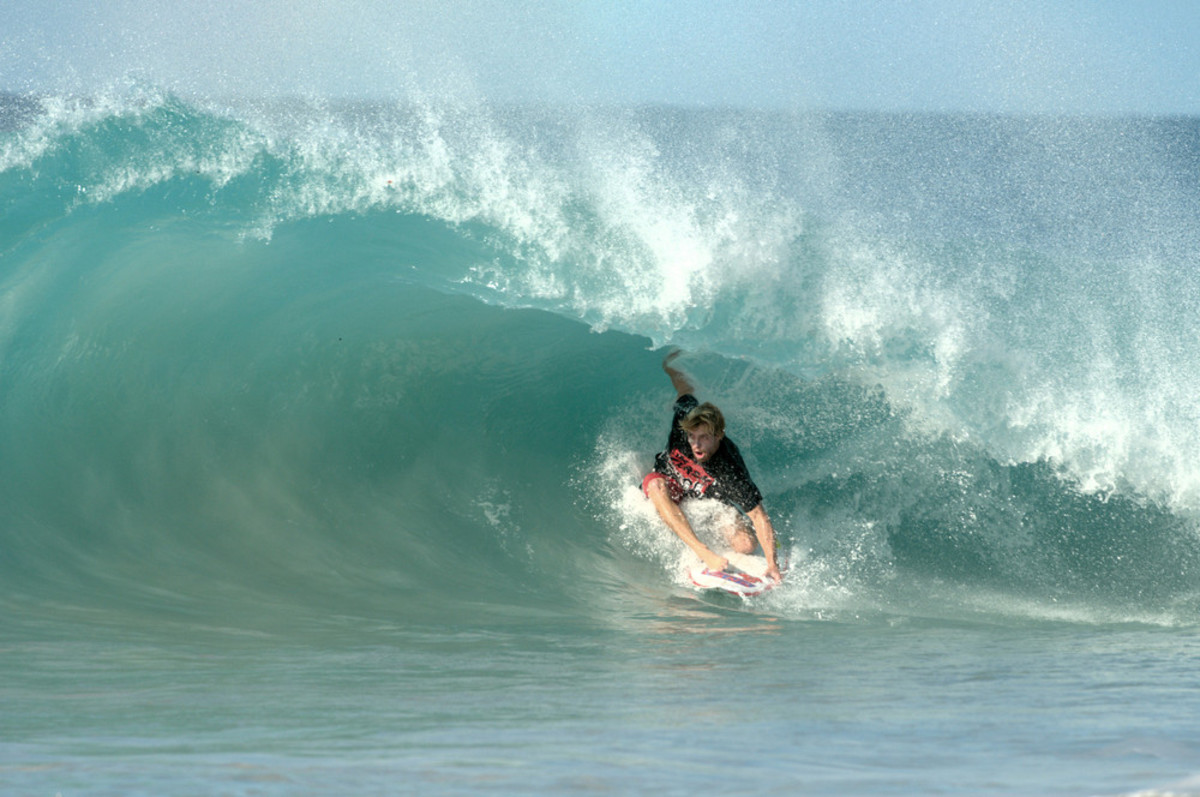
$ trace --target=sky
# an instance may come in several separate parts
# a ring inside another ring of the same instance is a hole
[[[1195,0],[994,0],[808,0],[573,0],[258,0],[254,3],[225,0],[8,0],[0,25],[0,89],[11,91],[99,91],[132,79],[186,94],[237,96],[406,97],[418,92],[524,103],[644,104],[802,109],[1098,114],[1200,114],[1200,3]]]

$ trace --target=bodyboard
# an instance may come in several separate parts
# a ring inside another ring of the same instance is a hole
[[[711,570],[698,560],[688,565],[688,575],[693,584],[702,591],[721,591],[744,597],[754,597],[778,585],[772,580],[765,577],[767,563],[765,557],[730,553],[723,553],[730,563],[725,571],[717,572]]]

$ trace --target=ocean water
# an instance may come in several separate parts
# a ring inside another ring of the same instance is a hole
[[[426,98],[375,104],[316,101],[218,103],[137,85],[94,96],[5,97],[0,120],[0,793],[25,795],[662,793],[1069,795],[1200,794],[1200,321],[1200,126],[1196,120],[792,113],[666,108],[518,108]],[[728,420],[774,520],[790,570],[782,587],[749,601],[696,594],[679,575],[680,546],[659,524],[637,488],[666,432],[673,392],[658,364],[670,348]]]

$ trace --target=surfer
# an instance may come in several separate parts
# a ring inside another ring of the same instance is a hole
[[[656,456],[654,468],[643,480],[643,490],[665,523],[704,563],[709,570],[720,572],[728,567],[728,560],[709,549],[696,535],[678,503],[685,497],[716,499],[738,510],[737,519],[724,530],[732,551],[743,554],[752,554],[758,542],[768,563],[767,577],[778,583],[781,579],[776,557],[774,529],[762,503],[761,493],[751,478],[736,445],[724,435],[724,419],[719,409],[710,403],[700,403],[693,395],[695,388],[688,376],[671,365],[681,350],[674,350],[665,357],[662,365],[677,393],[667,449]]]

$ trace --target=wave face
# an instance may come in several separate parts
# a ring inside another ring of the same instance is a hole
[[[585,609],[642,578],[671,590],[672,546],[636,489],[664,435],[672,395],[658,365],[666,345],[682,346],[704,396],[722,405],[790,554],[793,575],[761,604],[779,613],[1005,614],[1189,623],[1197,608],[1200,417],[1200,245],[1193,220],[1200,216],[1200,128],[1194,120],[1117,120],[942,116],[779,114],[651,108],[573,112],[417,101],[388,105],[308,103],[209,105],[143,87],[108,96],[5,98],[0,133],[0,480],[3,598],[11,616],[95,612],[252,625],[402,610],[414,622]]]

